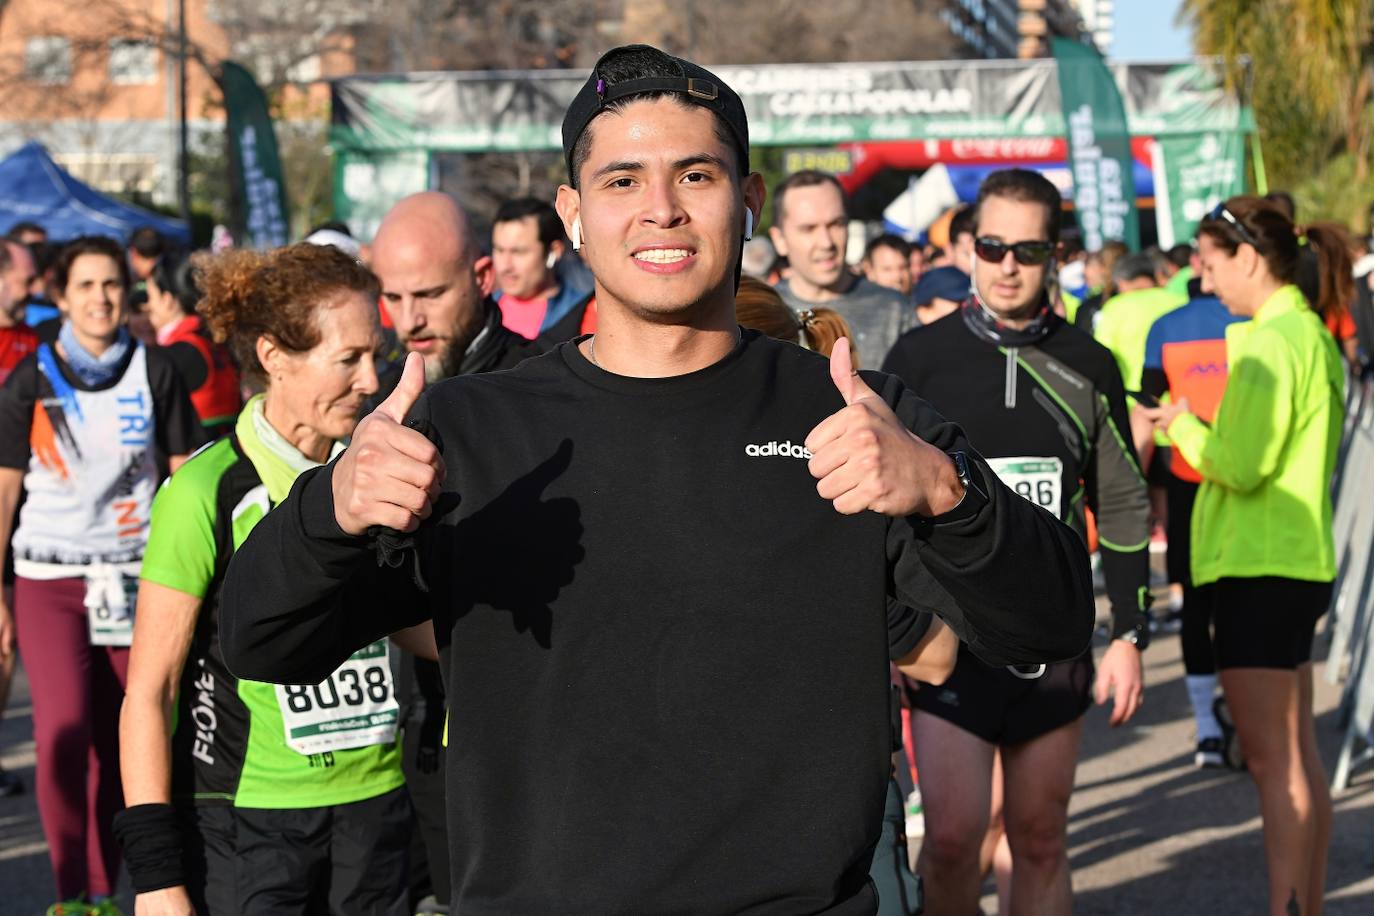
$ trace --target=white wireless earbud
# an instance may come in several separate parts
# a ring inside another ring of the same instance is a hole
[[[545,263],[547,269],[551,270],[554,268],[557,261],[557,253],[551,249],[547,255]]]
[[[571,233],[571,244],[574,251],[580,250],[581,244],[581,231],[580,216],[573,221]]]
[[[754,222],[752,211],[746,207],[744,218],[744,231],[743,235],[745,240],[751,240],[753,236]]]

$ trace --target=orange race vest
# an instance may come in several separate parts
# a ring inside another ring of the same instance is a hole
[[[1162,348],[1163,367],[1173,400],[1187,398],[1195,415],[1209,423],[1214,419],[1225,389],[1228,376],[1226,342],[1222,339],[1165,343]],[[1171,449],[1171,473],[1183,480],[1198,483],[1202,480],[1201,475],[1183,458],[1179,449]]]
[[[192,403],[203,425],[210,426],[228,423],[236,417],[242,407],[239,373],[224,345],[215,344],[201,332],[202,320],[198,315],[190,315],[178,322],[165,339],[162,344],[186,343],[192,346],[200,353],[208,368],[206,381],[190,394]]]

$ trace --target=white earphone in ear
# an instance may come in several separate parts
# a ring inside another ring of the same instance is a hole
[[[551,249],[547,255],[545,263],[547,269],[552,270],[558,260],[556,252]]]
[[[571,243],[574,251],[580,250],[581,244],[581,231],[580,216],[573,221],[571,233]]]
[[[751,240],[753,236],[754,222],[752,211],[746,207],[744,218],[744,231],[743,235],[745,240]]]

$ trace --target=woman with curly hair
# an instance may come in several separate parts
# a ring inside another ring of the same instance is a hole
[[[407,874],[411,810],[400,766],[396,707],[385,639],[362,649],[318,685],[285,687],[240,680],[225,665],[219,643],[218,603],[223,576],[236,549],[256,523],[285,498],[298,474],[335,456],[353,432],[365,401],[379,387],[372,357],[378,342],[377,281],[368,269],[333,247],[300,244],[267,252],[237,251],[198,262],[199,309],[216,341],[228,343],[248,377],[264,389],[241,410],[229,435],[195,455],[157,496],[142,577],[128,688],[121,724],[126,801],[116,826],[127,857],[139,914],[323,913],[407,914]]]

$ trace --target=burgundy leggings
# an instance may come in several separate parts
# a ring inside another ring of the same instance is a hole
[[[111,831],[112,817],[123,807],[117,728],[126,680],[129,649],[89,645],[84,579],[32,580],[21,577],[16,580],[14,608],[20,654],[30,685],[37,759],[36,777],[37,799],[59,899],[70,899],[83,894],[98,897],[114,893],[121,857]]]

